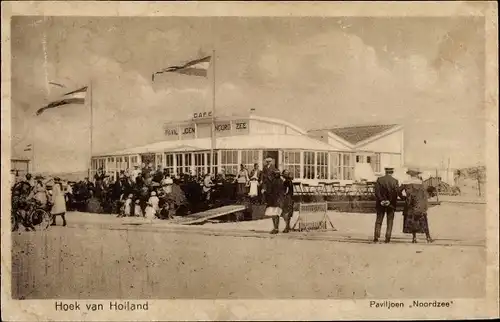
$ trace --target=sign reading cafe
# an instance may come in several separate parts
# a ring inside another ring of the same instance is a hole
[[[197,119],[210,118],[212,117],[212,113],[211,111],[209,112],[197,112],[193,114],[193,119]]]

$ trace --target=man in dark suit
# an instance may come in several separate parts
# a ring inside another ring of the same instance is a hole
[[[263,201],[265,204],[265,195],[267,190],[274,177],[274,173],[275,173],[277,169],[274,165],[274,159],[273,159],[269,157],[264,160],[265,162],[263,169],[261,172],[260,185]]]
[[[378,242],[380,236],[382,223],[386,213],[387,215],[387,227],[386,229],[385,244],[390,242],[394,218],[394,213],[396,208],[399,188],[398,181],[392,177],[394,170],[393,168],[385,168],[385,175],[377,179],[375,186],[376,208],[377,215],[376,216],[374,238],[374,242]]]

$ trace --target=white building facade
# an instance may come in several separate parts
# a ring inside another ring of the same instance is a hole
[[[296,180],[301,181],[317,180],[324,181],[351,181],[355,179],[354,171],[356,163],[369,163],[375,173],[381,173],[386,166],[402,167],[404,158],[404,145],[403,128],[398,125],[384,125],[329,129],[306,131],[283,120],[262,117],[251,114],[240,116],[223,116],[214,118],[214,141],[211,136],[212,118],[211,113],[195,113],[190,120],[164,124],[163,132],[165,137],[163,141],[142,146],[93,156],[91,174],[101,167],[115,179],[120,171],[132,168],[143,163],[165,168],[172,174],[179,175],[185,173],[195,174],[200,173],[216,173],[224,169],[227,174],[237,174],[240,164],[244,164],[250,170],[256,162],[262,170],[263,160],[267,157],[273,157],[279,169],[288,169]],[[213,147],[212,159],[210,156]]]

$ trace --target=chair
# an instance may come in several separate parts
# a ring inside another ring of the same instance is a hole
[[[323,184],[323,189],[325,194],[325,198],[328,199],[333,196],[334,192],[333,190],[333,186],[331,182],[326,182],[324,183]],[[322,184],[321,181],[320,184]]]
[[[306,202],[311,202],[312,196],[311,187],[310,185],[306,183],[302,183],[303,195],[303,201]]]
[[[296,194],[299,198],[299,202],[303,202],[303,199],[304,191],[303,191],[301,182],[293,182],[293,191],[295,196]]]

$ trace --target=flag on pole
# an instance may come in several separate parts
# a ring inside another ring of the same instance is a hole
[[[38,116],[42,114],[45,110],[65,105],[72,104],[85,104],[85,99],[87,94],[88,86],[86,86],[67,93],[63,95],[61,99],[52,102],[48,104],[48,105],[37,110],[36,115]]]
[[[183,65],[179,66],[170,66],[152,74],[152,81],[154,82],[156,75],[168,72],[174,72],[187,75],[196,76],[207,77],[208,70],[210,65],[211,56],[207,56],[200,59],[193,60]]]
[[[25,151],[31,151],[32,149],[32,144],[28,144],[24,150]]]

